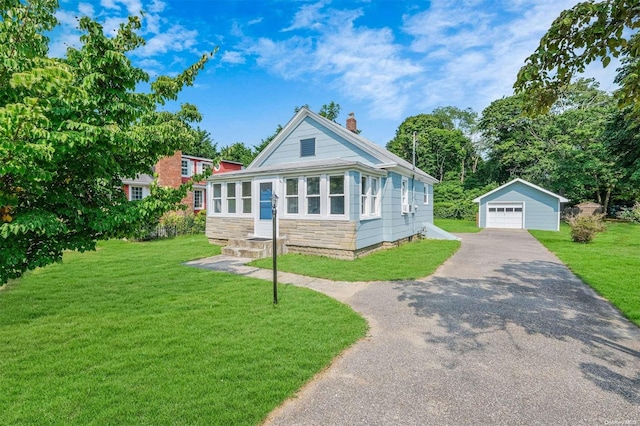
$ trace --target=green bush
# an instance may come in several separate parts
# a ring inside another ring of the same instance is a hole
[[[477,210],[477,206],[475,203],[467,201],[462,201],[460,202],[438,202],[434,203],[434,218],[443,219],[454,219],[475,220]]]
[[[571,229],[572,241],[580,243],[588,243],[592,241],[596,234],[596,233],[605,231],[606,228],[603,221],[604,215],[593,215],[581,213],[580,214],[567,217],[567,222]]]
[[[204,233],[206,222],[206,212],[203,210],[196,215],[192,213],[174,212],[168,214],[162,217],[158,223],[149,223],[141,226],[133,236],[137,240],[141,241],[173,237],[181,235]]]
[[[616,214],[617,218],[623,220],[631,222],[640,223],[640,202],[636,202],[633,207],[629,208],[624,208]]]

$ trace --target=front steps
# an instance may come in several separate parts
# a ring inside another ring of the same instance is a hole
[[[273,243],[271,238],[265,238],[250,237],[248,238],[237,238],[229,239],[226,246],[221,249],[223,255],[256,259],[270,257],[273,255]],[[284,239],[278,239],[276,243],[277,247],[277,254],[280,255],[286,253],[286,248]]]

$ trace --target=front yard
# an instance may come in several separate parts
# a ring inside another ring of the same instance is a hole
[[[311,290],[282,285],[279,306],[273,307],[271,282],[181,266],[180,262],[217,254],[220,248],[209,245],[202,235],[145,243],[110,241],[100,243],[96,252],[66,254],[63,263],[36,270],[0,290],[0,424],[184,424],[255,425],[340,353],[366,333],[367,323],[348,307]]]
[[[532,235],[554,253],[578,276],[604,297],[610,301],[629,319],[640,326],[640,225],[625,223],[607,223],[607,230],[603,233],[597,234],[593,242],[586,244],[572,243],[569,227],[563,223],[560,232],[540,231],[530,231]]]
[[[342,260],[325,257],[294,254],[288,254],[278,257],[277,264],[278,270],[308,276],[328,279],[336,281],[374,281],[405,280],[425,277],[431,274],[460,247],[460,241],[434,240],[427,239],[404,244],[396,248],[378,251],[363,257],[352,260]],[[251,265],[267,269],[272,269],[272,258],[254,260]]]

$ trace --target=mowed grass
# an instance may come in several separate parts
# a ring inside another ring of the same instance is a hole
[[[640,327],[640,225],[624,223],[608,223],[606,232],[597,234],[593,242],[586,244],[572,243],[569,227],[563,223],[560,232],[538,231],[530,231],[537,239],[560,258],[572,271],[604,297],[610,301],[628,318]]]
[[[460,241],[434,240],[425,239],[407,243],[395,248],[380,250],[369,255],[353,260],[342,260],[325,257],[295,254],[288,254],[277,257],[277,270],[308,276],[328,279],[338,281],[380,281],[414,279],[427,276],[433,272],[460,247]],[[254,260],[251,265],[268,269],[272,269],[272,258]]]
[[[278,306],[272,305],[272,282],[207,271],[179,265],[183,261],[218,254],[219,248],[209,244],[202,235],[144,243],[109,241],[100,243],[96,252],[66,254],[62,263],[33,271],[0,291],[0,424],[136,424],[255,425],[340,353],[366,333],[367,323],[348,307],[311,290],[281,285]]]
[[[477,225],[475,221],[471,220],[453,219],[434,219],[434,224],[444,230],[453,233],[478,233],[481,229]]]

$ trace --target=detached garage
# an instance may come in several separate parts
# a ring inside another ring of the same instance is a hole
[[[480,228],[500,228],[547,230],[559,231],[561,204],[569,201],[569,200],[524,180],[517,178],[473,200],[479,204],[478,224]]]

